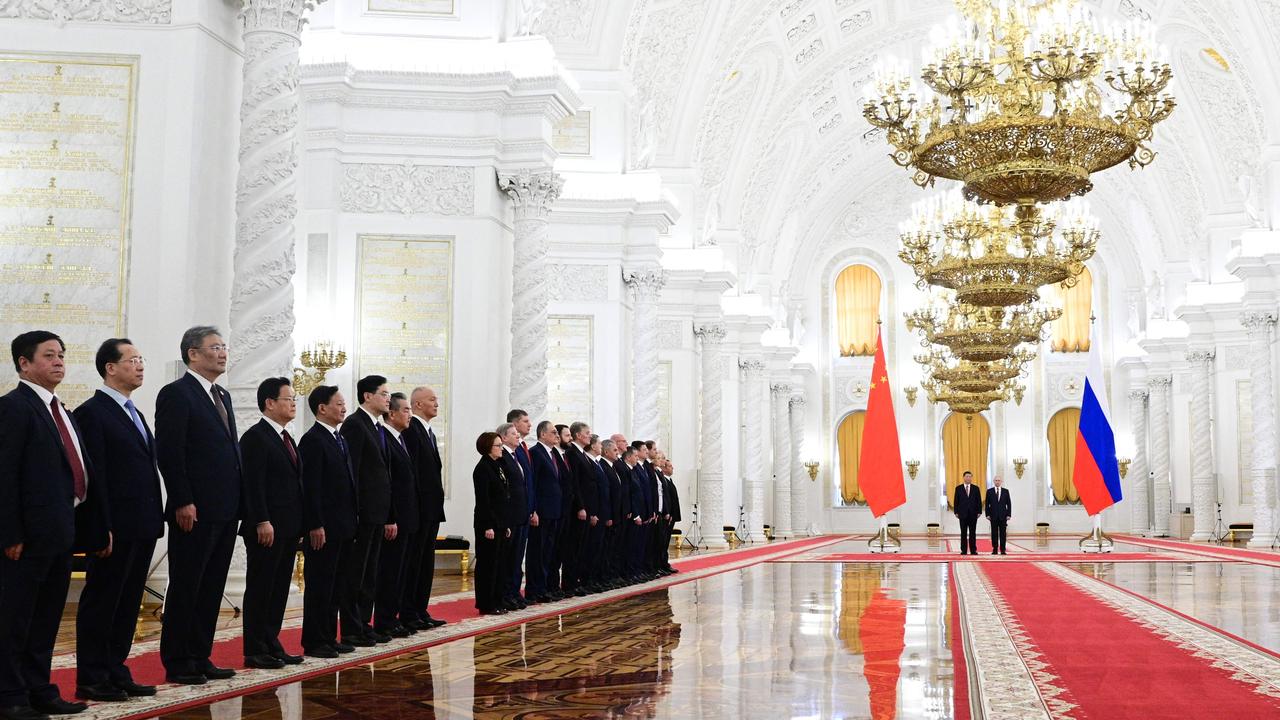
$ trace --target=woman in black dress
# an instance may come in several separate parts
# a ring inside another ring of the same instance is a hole
[[[503,547],[509,540],[511,532],[507,522],[509,497],[508,481],[501,466],[502,442],[496,432],[484,432],[477,438],[476,449],[482,455],[473,472],[475,498],[474,527],[476,534],[476,563],[474,580],[476,596],[475,607],[483,614],[502,614],[507,611],[501,607],[503,583],[499,582]]]

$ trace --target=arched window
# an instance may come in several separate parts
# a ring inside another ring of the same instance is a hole
[[[1055,413],[1049,420],[1047,434],[1049,449],[1051,490],[1054,504],[1080,504],[1079,495],[1073,481],[1076,442],[1081,409],[1072,407],[1062,409]]]
[[[841,421],[837,433],[837,441],[840,463],[840,495],[844,505],[864,505],[866,501],[861,489],[858,476],[859,460],[866,415],[865,411],[856,411],[848,415]]]
[[[1058,285],[1048,286],[1046,300],[1052,305],[1063,308],[1063,313],[1059,320],[1052,322],[1051,349],[1056,352],[1073,353],[1089,352],[1090,344],[1090,318],[1092,314],[1092,293],[1093,285],[1090,271],[1086,268],[1079,274],[1077,285],[1065,290]]]
[[[979,487],[980,492],[985,492],[990,436],[990,429],[987,421],[981,414],[965,415],[951,413],[945,421],[942,429],[946,498],[947,506],[951,508],[955,487],[963,482],[962,477],[966,469],[974,475],[973,483]]]
[[[837,332],[840,356],[845,357],[874,355],[882,280],[873,269],[865,265],[853,265],[844,269],[837,277],[835,288],[836,302]]]

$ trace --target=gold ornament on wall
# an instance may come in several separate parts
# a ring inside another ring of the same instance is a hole
[[[1013,459],[1013,463],[1016,477],[1020,479],[1023,477],[1028,461],[1026,458],[1018,457]]]
[[[346,351],[339,349],[335,350],[332,341],[320,341],[314,345],[303,349],[300,354],[301,367],[295,367],[293,371],[293,387],[298,396],[305,398],[317,387],[324,384],[327,372],[345,365],[346,359]]]

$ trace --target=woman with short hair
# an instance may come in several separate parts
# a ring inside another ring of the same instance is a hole
[[[506,613],[501,604],[502,590],[500,561],[504,544],[509,540],[511,532],[507,519],[510,496],[508,481],[501,465],[502,441],[496,432],[484,432],[477,438],[476,449],[481,456],[473,472],[475,505],[473,526],[476,532],[476,563],[474,580],[476,597],[475,606],[482,614],[489,615]]]

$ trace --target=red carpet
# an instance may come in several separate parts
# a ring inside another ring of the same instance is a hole
[[[1280,552],[1242,549],[1217,544],[1195,543],[1175,540],[1148,538],[1118,534],[1112,537],[1118,542],[1123,542],[1137,545],[1195,553],[1215,555],[1245,561],[1259,561],[1271,564],[1280,564]]]
[[[949,553],[831,553],[814,557],[807,557],[796,559],[778,559],[773,562],[971,562],[1000,564],[1031,562],[1218,562],[1215,558],[1175,556],[1152,553],[1115,552],[1106,554],[1098,554],[1063,552],[1012,553],[1007,555],[994,555],[980,553],[976,555],[961,555],[957,552]]]
[[[1023,648],[1027,654],[1038,653],[1053,686],[1066,690],[1062,697],[1079,706],[1069,714],[1076,718],[1105,718],[1109,720],[1143,720],[1169,716],[1172,708],[1181,720],[1280,717],[1280,699],[1255,692],[1256,685],[1234,677],[1242,669],[1199,656],[1150,630],[1098,598],[1030,563],[983,565],[981,569],[1007,604],[1009,612],[1020,624],[1031,647]]]
[[[953,664],[953,720],[971,720],[969,688],[969,671],[963,637],[963,624],[953,568],[948,568],[947,587],[950,606],[948,632],[947,638],[951,648]]]

